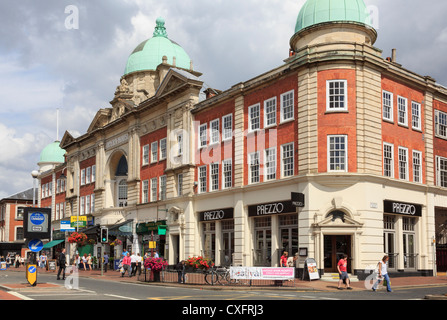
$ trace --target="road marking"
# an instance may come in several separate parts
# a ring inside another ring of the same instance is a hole
[[[138,300],[140,299],[134,298],[121,296],[117,295],[109,294],[103,294],[106,296],[114,297],[123,299],[134,300]]]
[[[11,291],[8,292],[8,293],[21,299],[26,300],[34,300],[34,299],[27,297],[17,292]]]

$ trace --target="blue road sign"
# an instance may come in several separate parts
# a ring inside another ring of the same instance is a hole
[[[28,247],[32,252],[40,252],[43,248],[43,242],[39,239],[34,239],[30,241]]]
[[[33,265],[32,267],[31,265],[28,269],[28,272],[32,274],[34,274],[37,270],[37,268]]]

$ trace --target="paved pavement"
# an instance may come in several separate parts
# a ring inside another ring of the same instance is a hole
[[[286,286],[276,287],[243,287],[247,290],[263,290],[261,289],[276,290],[307,291],[338,291],[336,281],[325,281],[319,280],[307,281],[296,279],[293,283],[288,282]],[[426,287],[429,286],[446,286],[446,295],[447,293],[447,277],[446,273],[439,273],[437,277],[396,277],[391,279],[392,288]],[[79,276],[110,281],[128,282],[137,283],[143,283],[144,278],[142,275],[138,280],[138,276],[132,277],[121,277],[120,273],[116,271],[111,271],[105,272],[101,276],[101,270],[95,270],[89,271],[79,270]],[[150,282],[146,284],[150,285],[169,286],[176,286],[207,289],[214,290],[230,290],[235,289],[240,290],[240,286],[233,287],[231,286],[210,286],[205,284],[201,285],[171,283]],[[0,289],[18,291],[22,287],[29,287],[28,283],[12,284],[0,284]],[[352,291],[364,291],[369,289],[365,287],[365,281],[351,282]],[[54,274],[55,282],[56,283],[57,272],[44,270],[39,268],[37,272],[49,275]],[[17,268],[9,268],[8,271],[21,272],[25,273],[25,266]],[[443,296],[432,297],[437,298],[447,299],[447,295]],[[38,286],[44,286],[50,284],[38,284]],[[2,299],[1,290],[0,291],[0,300]],[[60,285],[63,285],[62,280]]]

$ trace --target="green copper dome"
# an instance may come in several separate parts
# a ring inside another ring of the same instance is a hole
[[[44,148],[41,153],[39,163],[43,164],[46,163],[62,163],[66,162],[64,157],[66,152],[64,149],[60,148],[60,141],[55,141]]]
[[[153,37],[141,43],[132,53],[128,59],[124,75],[126,75],[136,71],[155,70],[163,61],[163,56],[167,56],[167,64],[174,65],[174,56],[177,63],[175,63],[176,67],[184,68],[189,70],[191,65],[191,61],[188,55],[181,46],[168,38],[165,26],[165,22],[163,18],[158,18],[156,22],[156,26]]]
[[[332,22],[352,22],[370,26],[371,22],[370,17],[365,4],[363,0],[307,0],[300,11],[296,22],[295,33],[307,28],[321,23]]]

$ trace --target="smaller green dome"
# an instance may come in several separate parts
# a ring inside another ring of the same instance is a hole
[[[64,157],[66,152],[64,149],[60,148],[60,141],[55,141],[44,148],[40,154],[40,157],[39,164],[50,163],[62,163],[66,162]]]
[[[165,26],[165,20],[161,17],[156,20],[156,25],[153,37],[143,42],[137,46],[128,59],[124,75],[129,74],[133,72],[150,70],[155,71],[158,66],[163,62],[163,57],[167,56],[167,63],[173,65],[175,56],[176,62],[176,66],[185,69],[190,69],[191,65],[191,59],[181,46],[168,38],[167,32]]]
[[[300,11],[298,15],[295,29],[295,33],[307,28],[321,23],[332,22],[351,22],[371,26],[371,20],[365,4],[363,0],[307,0]]]

